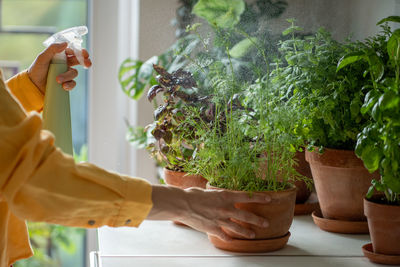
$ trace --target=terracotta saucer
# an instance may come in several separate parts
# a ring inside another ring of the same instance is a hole
[[[317,210],[312,213],[312,216],[315,224],[321,229],[330,232],[348,234],[368,234],[369,232],[368,225],[367,221],[350,221],[336,220],[323,218],[321,212]]]
[[[318,202],[311,203],[308,202],[304,203],[296,204],[295,207],[294,215],[307,215],[312,213],[313,211],[318,210],[320,209],[319,204]]]
[[[392,255],[378,254],[373,252],[372,242],[371,243],[365,244],[362,248],[362,250],[365,256],[366,257],[371,261],[376,263],[390,265],[400,265],[400,255]]]
[[[255,239],[256,240],[235,239],[231,242],[227,242],[222,240],[217,237],[210,235],[208,235],[209,240],[214,244],[214,246],[220,249],[230,251],[237,252],[254,253],[269,252],[278,250],[282,248],[286,245],[291,234],[289,232],[284,236],[279,238],[259,240]]]

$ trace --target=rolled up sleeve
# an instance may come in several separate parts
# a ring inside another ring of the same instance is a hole
[[[63,153],[54,146],[54,136],[49,132],[42,129],[42,122],[38,114],[34,112],[27,115],[23,112],[13,97],[8,93],[3,84],[3,89],[0,88],[0,194],[7,202],[11,211],[18,217],[25,220],[40,221],[64,225],[89,228],[106,225],[114,227],[119,226],[138,226],[147,216],[152,207],[151,192],[151,185],[146,181],[138,178],[134,178],[107,171],[89,163],[75,163],[72,157]]]
[[[16,97],[23,107],[27,112],[34,111],[40,112],[43,108],[44,100],[44,95],[34,83],[30,79],[27,71],[23,71],[13,77],[6,82],[12,94]]]

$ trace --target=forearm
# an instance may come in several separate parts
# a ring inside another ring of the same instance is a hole
[[[188,193],[184,190],[174,187],[159,185],[152,185],[152,198],[153,206],[147,218],[149,220],[179,220],[183,215],[189,211],[187,196]]]

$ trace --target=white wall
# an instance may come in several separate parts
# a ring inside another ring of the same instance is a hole
[[[175,13],[178,6],[178,0],[140,0],[140,7],[139,44],[139,58],[142,60],[146,60],[152,56],[161,54],[175,42],[175,29],[171,24],[171,20],[175,17]],[[135,174],[140,177],[144,177],[155,183],[158,183],[154,160],[150,158],[149,154],[143,150],[137,152],[137,166]],[[137,121],[138,125],[145,126],[153,121],[153,105],[144,96],[138,103],[138,114]]]
[[[279,19],[272,21],[272,27],[276,33],[282,32],[289,25],[285,20],[289,18],[296,18],[298,25],[304,28],[306,32],[312,32],[323,26],[332,33],[334,38],[341,40],[352,34],[353,38],[359,40],[375,33],[380,29],[376,26],[376,22],[385,17],[392,15],[400,15],[400,0],[310,0],[287,0],[289,6]]]

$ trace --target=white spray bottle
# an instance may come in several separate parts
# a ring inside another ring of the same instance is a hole
[[[44,103],[43,114],[43,128],[52,132],[55,136],[55,146],[61,148],[62,151],[71,155],[73,154],[70,107],[70,102],[69,93],[62,88],[62,85],[56,82],[56,77],[68,70],[66,54],[63,52],[54,56],[49,67]],[[82,36],[87,34],[88,30],[86,26],[80,26],[67,29],[57,33],[48,38],[43,44],[47,47],[54,43],[59,43],[68,42],[68,47],[73,50],[80,64],[84,66],[84,58],[82,55]]]

